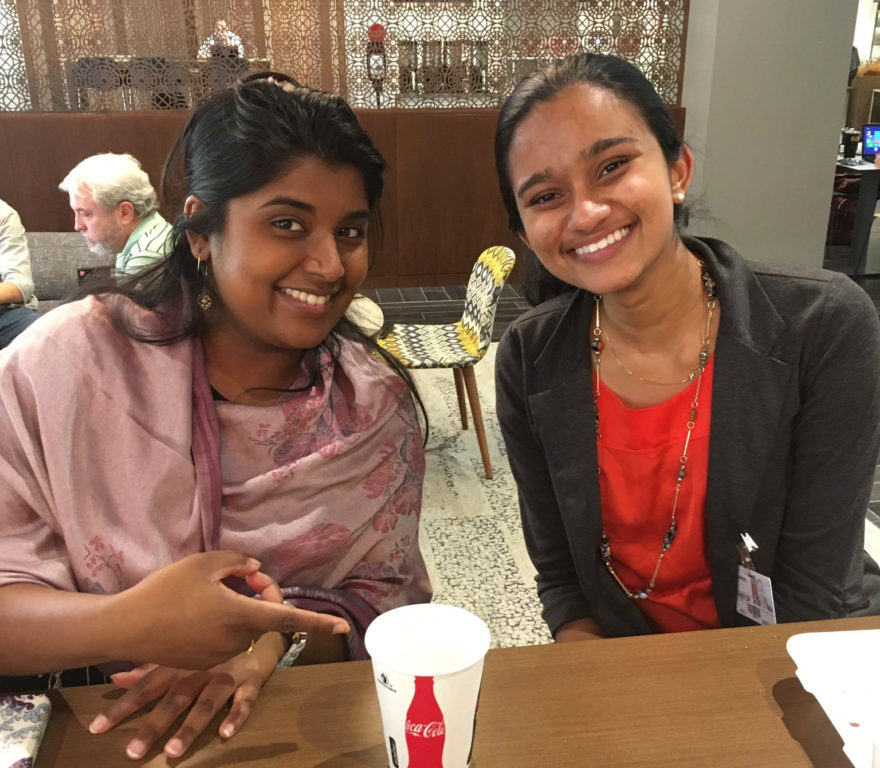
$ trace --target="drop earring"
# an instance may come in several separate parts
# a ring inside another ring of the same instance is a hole
[[[213,304],[213,300],[207,288],[208,266],[207,260],[203,260],[196,258],[197,264],[197,272],[204,282],[197,296],[196,301],[201,309],[206,312],[212,308]],[[205,269],[202,276],[201,267],[204,263]]]

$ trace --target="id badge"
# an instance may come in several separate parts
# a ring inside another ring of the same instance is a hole
[[[770,578],[752,569],[739,565],[738,570],[738,589],[736,609],[738,613],[760,624],[777,624],[772,589],[772,584]]]

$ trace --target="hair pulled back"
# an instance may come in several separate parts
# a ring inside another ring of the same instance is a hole
[[[636,110],[641,116],[656,139],[667,162],[671,166],[679,157],[683,146],[677,135],[675,125],[664,102],[648,79],[633,65],[613,55],[582,53],[551,62],[525,77],[514,89],[501,108],[495,136],[495,160],[502,197],[508,215],[510,230],[520,234],[523,228],[509,174],[509,152],[515,130],[539,103],[550,101],[571,85],[589,85],[607,90]]]
[[[510,147],[516,130],[538,104],[550,101],[570,86],[588,85],[606,90],[637,111],[657,141],[665,159],[670,166],[679,158],[683,145],[677,134],[675,125],[664,102],[648,79],[633,65],[618,57],[606,54],[580,53],[550,63],[528,75],[515,87],[502,106],[495,134],[495,160],[501,194],[508,216],[510,230],[519,234],[523,233],[523,227],[510,177],[509,160]],[[572,287],[554,277],[531,255],[526,261],[523,280],[527,297],[531,303],[537,303]],[[682,205],[677,203],[674,207],[675,223],[680,224],[687,216]]]
[[[346,102],[332,94],[299,86],[273,77],[248,80],[213,96],[197,108],[171,152],[166,167],[163,191],[168,200],[179,196],[182,163],[184,195],[198,196],[206,209],[181,223],[180,229],[208,235],[222,231],[227,203],[232,199],[246,195],[283,176],[300,157],[315,157],[331,165],[345,165],[355,167],[362,175],[369,208],[373,210],[382,193],[384,161]]]

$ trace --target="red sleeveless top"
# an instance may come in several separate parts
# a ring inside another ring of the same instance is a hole
[[[602,386],[598,403],[601,440],[597,441],[603,523],[611,547],[612,567],[631,593],[648,586],[670,523],[679,463],[686,437],[690,406],[697,387],[696,380],[682,391],[656,406],[638,409],[626,407],[613,392]],[[653,590],[647,599],[632,601],[641,609],[655,632],[676,632],[720,627],[712,592],[712,581],[706,553],[705,518],[712,384],[715,357],[711,358],[703,374],[695,427],[688,446],[687,475],[681,486],[676,513],[679,532],[663,558]]]

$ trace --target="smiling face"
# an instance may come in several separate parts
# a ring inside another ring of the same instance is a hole
[[[635,109],[606,89],[581,84],[569,86],[549,101],[538,103],[514,131],[508,156],[509,175],[523,226],[522,238],[552,274],[570,284],[596,293],[607,294],[633,287],[658,264],[675,253],[680,244],[673,222],[673,195],[686,192],[692,169],[692,157],[686,148],[670,168],[657,141],[644,119]]]
[[[367,232],[369,214],[363,179],[357,168],[329,165],[313,156],[297,160],[284,176],[246,195],[234,198],[227,203],[224,232],[210,237],[189,234],[193,256],[208,261],[216,307],[206,313],[207,330],[203,340],[209,359],[220,356],[229,361],[244,356],[281,353],[298,362],[301,355],[289,356],[289,350],[306,350],[317,346],[339,321],[366,275],[368,263]],[[190,196],[185,207],[188,214],[201,210],[201,201]]]

